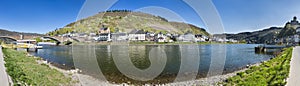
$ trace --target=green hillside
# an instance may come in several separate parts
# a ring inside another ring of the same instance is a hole
[[[187,32],[192,32],[195,34],[209,35],[210,34],[205,31],[205,29],[197,27],[193,25],[184,23],[174,22],[170,22],[164,18],[157,16],[140,12],[122,11],[109,11],[105,12],[101,12],[93,16],[72,23],[67,25],[64,27],[48,33],[48,35],[55,35],[62,34],[70,32],[89,33],[96,33],[101,27],[106,26],[104,27],[109,27],[112,32],[129,32],[134,29],[144,30],[145,31],[158,33],[159,32],[167,33],[166,32],[172,33],[183,34]]]
[[[250,43],[259,43],[257,44],[264,43],[274,43],[275,41],[275,39],[286,39],[290,37],[295,35],[296,34],[296,30],[300,28],[300,24],[296,17],[294,17],[293,20],[287,22],[284,27],[272,27],[265,29],[257,31],[251,32],[244,32],[236,34],[222,34],[227,36],[225,37],[228,39],[233,39],[241,41],[246,41]],[[221,34],[216,34],[219,35]]]
[[[0,29],[0,36],[18,36],[22,35],[27,36],[42,36],[42,34],[35,33],[31,33],[21,32],[9,31],[4,29]]]

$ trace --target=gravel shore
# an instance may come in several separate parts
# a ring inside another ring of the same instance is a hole
[[[246,71],[247,70],[252,66],[257,66],[261,64],[262,63],[255,63],[257,64],[250,65],[247,67],[246,67],[234,72],[221,75],[214,76],[210,77],[202,78],[195,80],[180,82],[168,83],[170,84],[162,85],[163,86],[219,86],[218,83],[221,82],[222,82],[228,78],[235,76],[237,73]]]
[[[194,80],[187,81],[181,82],[176,82],[163,85],[166,86],[196,86],[194,85],[199,86],[214,86],[218,85],[218,83],[223,81],[230,77],[235,76],[236,74],[236,73],[245,71],[246,70],[248,69],[246,68],[244,69],[230,73],[223,75],[212,76],[210,77],[202,78]]]
[[[71,85],[74,86],[110,86],[114,85],[107,82],[102,82],[95,78],[94,78],[91,76],[86,75],[78,73],[79,72],[81,71],[79,69],[67,70],[59,68],[46,61],[42,60],[41,60],[36,61],[40,64],[45,64],[49,66],[50,68],[55,69],[62,73],[66,76],[71,78],[72,80]],[[40,57],[36,57],[34,58],[38,58]]]
[[[40,60],[37,62],[41,64],[43,63],[49,65],[49,67],[50,67],[59,71],[63,73],[64,75],[72,78],[72,82],[74,82],[73,86],[135,86],[133,85],[129,85],[125,83],[121,84],[112,84],[106,81],[103,81],[103,82],[91,76],[78,73],[81,71],[79,69],[71,70],[67,70],[59,68],[47,62],[47,61]],[[205,78],[202,78],[194,80],[180,82],[176,82],[164,84],[158,84],[154,85],[146,84],[143,86],[204,86],[214,86],[218,85],[218,83],[223,81],[230,77],[232,77],[236,75],[237,73],[242,72],[248,69],[249,67],[248,68],[244,68],[240,70],[230,73],[229,73],[222,75],[218,75]],[[261,63],[259,63],[251,65],[252,66],[256,66],[260,64]]]
[[[205,78],[202,78],[194,80],[180,82],[176,82],[164,84],[151,85],[149,84],[143,85],[146,86],[214,86],[218,85],[219,82],[222,82],[228,78],[231,77],[235,76],[237,73],[242,72],[248,69],[249,68],[243,68],[243,69],[230,73],[222,75],[213,76]],[[76,70],[66,70],[55,67],[50,65],[50,67],[58,70],[65,74],[66,76],[70,76],[75,83],[74,86],[135,86],[133,85],[129,85],[125,83],[121,84],[112,84],[108,82],[102,82],[99,80],[91,76],[78,73],[78,71]],[[257,65],[259,64],[255,64],[252,66]]]

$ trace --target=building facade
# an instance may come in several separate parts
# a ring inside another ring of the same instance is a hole
[[[140,30],[133,30],[129,33],[128,38],[128,40],[133,41],[145,41],[146,39],[146,35],[144,31]]]

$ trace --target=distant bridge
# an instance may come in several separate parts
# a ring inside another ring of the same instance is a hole
[[[44,39],[48,39],[56,41],[57,46],[58,45],[62,43],[63,42],[70,40],[70,41],[74,41],[78,42],[80,41],[75,38],[69,37],[54,36],[41,36],[40,38]],[[8,44],[15,42],[18,40],[20,40],[20,37],[16,36],[0,36],[0,42],[4,42]],[[28,39],[39,38],[35,36],[36,37],[33,37],[29,38],[31,37],[26,37],[26,39]]]
[[[58,45],[62,42],[60,41],[63,41],[63,38],[62,40],[57,37],[52,37],[47,36],[43,37],[40,38],[44,39],[48,39],[56,41],[56,45]]]
[[[43,36],[45,37],[41,37],[41,38],[54,40],[55,41],[57,42],[57,45],[61,44],[62,42],[69,41],[74,41],[79,42],[79,40],[75,38],[70,37],[56,36],[50,36],[52,37],[48,36]]]
[[[78,40],[73,38],[67,37],[63,37],[55,36],[51,37],[53,36],[49,37],[51,36],[41,36],[40,38],[44,39],[48,39],[56,41],[57,44],[59,44],[65,41],[70,40],[78,41]],[[17,42],[15,41],[20,40],[21,40],[20,37],[16,36],[0,36],[0,41],[7,43]],[[26,39],[30,39],[37,38],[39,37],[30,37],[32,38],[26,37]]]
[[[0,41],[8,44],[12,43],[17,41],[18,40],[12,37],[6,36],[0,36]]]

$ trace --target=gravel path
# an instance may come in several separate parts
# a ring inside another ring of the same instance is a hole
[[[289,78],[287,80],[287,86],[299,86],[300,84],[300,66],[299,68],[300,64],[300,54],[299,56],[300,52],[300,47],[298,46],[293,49],[292,58],[290,64],[290,69]]]
[[[0,45],[0,80],[1,86],[9,86],[11,81],[9,78],[9,76],[7,74],[6,69],[4,64],[5,64],[2,50],[2,48]]]

